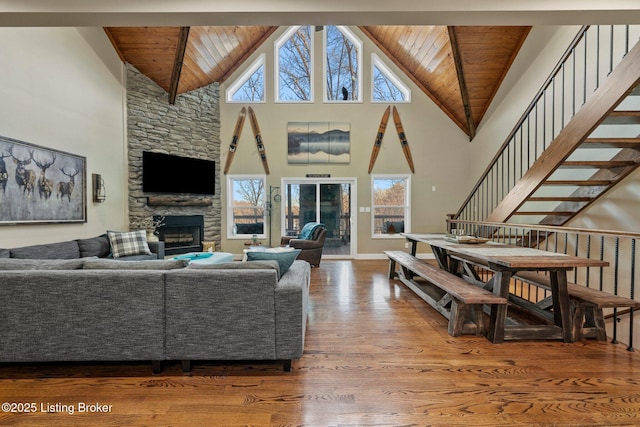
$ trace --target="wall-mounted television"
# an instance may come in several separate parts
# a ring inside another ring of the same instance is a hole
[[[186,193],[215,195],[215,161],[207,160],[148,151],[143,151],[142,161],[143,165],[143,191],[158,193]]]

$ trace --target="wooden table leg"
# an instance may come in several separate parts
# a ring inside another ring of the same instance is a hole
[[[416,255],[417,251],[417,244],[418,242],[414,240],[409,240],[411,244],[410,250],[410,254],[414,256]]]
[[[451,272],[449,266],[449,258],[446,250],[433,246],[431,248],[435,256],[435,258],[440,268],[446,271],[447,271]]]
[[[550,271],[550,281],[552,293],[554,316],[554,321],[556,325],[562,328],[563,332],[563,338],[564,342],[574,342],[574,338],[571,315],[570,302],[567,286],[566,270]]]
[[[491,308],[489,327],[489,332],[487,338],[494,343],[502,343],[504,340],[507,311],[507,304],[493,304]],[[493,279],[494,283],[493,290],[494,294],[501,296],[508,299],[509,295],[509,286],[512,273],[510,271],[496,270],[495,275]]]

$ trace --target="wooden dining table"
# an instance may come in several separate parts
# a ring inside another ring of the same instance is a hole
[[[550,277],[553,314],[552,325],[545,322],[538,324],[521,323],[507,324],[507,305],[495,306],[491,308],[487,338],[496,344],[507,340],[540,339],[561,339],[567,342],[573,342],[574,338],[569,294],[567,288],[567,272],[577,267],[600,267],[609,265],[606,261],[585,258],[531,248],[492,242],[461,243],[466,239],[454,241],[452,236],[441,234],[417,234],[407,233],[403,235],[411,245],[410,250],[412,255],[416,255],[418,243],[425,243],[429,245],[440,267],[454,274],[461,274],[460,263],[469,271],[473,270],[473,265],[481,265],[494,273],[493,277],[484,285],[496,294],[508,299],[512,277],[519,271],[527,271],[546,272]]]

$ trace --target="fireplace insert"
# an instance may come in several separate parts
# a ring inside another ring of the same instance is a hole
[[[159,239],[165,243],[165,255],[172,255],[202,251],[202,243],[204,231],[204,217],[201,215],[192,215],[188,216],[164,216],[164,224],[157,229]],[[155,220],[161,216],[154,216]]]

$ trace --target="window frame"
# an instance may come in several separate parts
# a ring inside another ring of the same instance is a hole
[[[257,58],[241,75],[237,80],[226,89],[225,96],[225,102],[229,104],[248,103],[252,103],[257,104],[262,103],[266,103],[266,56],[263,52]],[[249,101],[245,100],[239,100],[237,101],[233,99],[233,95],[261,68],[259,67],[263,67],[263,80],[262,78],[263,90],[262,99],[257,101],[253,100]]]
[[[234,218],[234,208],[233,204],[234,200],[234,190],[233,185],[235,181],[250,180],[262,180],[263,184],[264,197],[266,203],[267,197],[266,193],[267,189],[267,178],[265,174],[245,174],[241,175],[227,175],[227,198],[226,202],[227,212],[227,227],[227,239],[232,240],[245,240],[253,238],[253,234],[238,234],[234,233],[234,227],[235,223]],[[263,233],[255,235],[260,239],[266,239],[267,235],[267,212],[266,205],[262,207],[263,209]]]
[[[310,70],[310,100],[284,100],[280,98],[280,56],[279,52],[281,47],[304,25],[298,25],[296,26],[292,26],[277,39],[274,44],[274,103],[279,104],[279,103],[304,104],[311,104],[315,102],[314,88],[315,72],[315,47],[314,26],[308,25],[310,28],[310,59],[311,63]]]
[[[375,234],[375,209],[379,207],[399,207],[404,209],[404,233],[411,233],[411,174],[371,174],[371,235],[372,239],[392,239],[405,238],[400,233],[388,234],[383,233]],[[375,180],[387,180],[389,179],[399,179],[405,181],[405,206],[375,205]]]
[[[358,37],[346,26],[336,25],[335,27],[353,44],[355,45],[358,51],[357,57],[358,67],[358,99],[348,100],[329,100],[327,97],[327,38],[328,32],[326,28],[323,32],[323,103],[329,104],[338,103],[343,103],[354,104],[363,103],[364,98],[363,95],[363,44],[362,40]]]
[[[387,104],[392,103],[411,103],[411,90],[387,65],[376,53],[371,53],[371,102],[377,104],[383,103]],[[400,101],[388,100],[378,100],[374,99],[375,91],[374,92],[375,82],[375,68],[378,68],[398,89],[404,95],[405,99]]]

